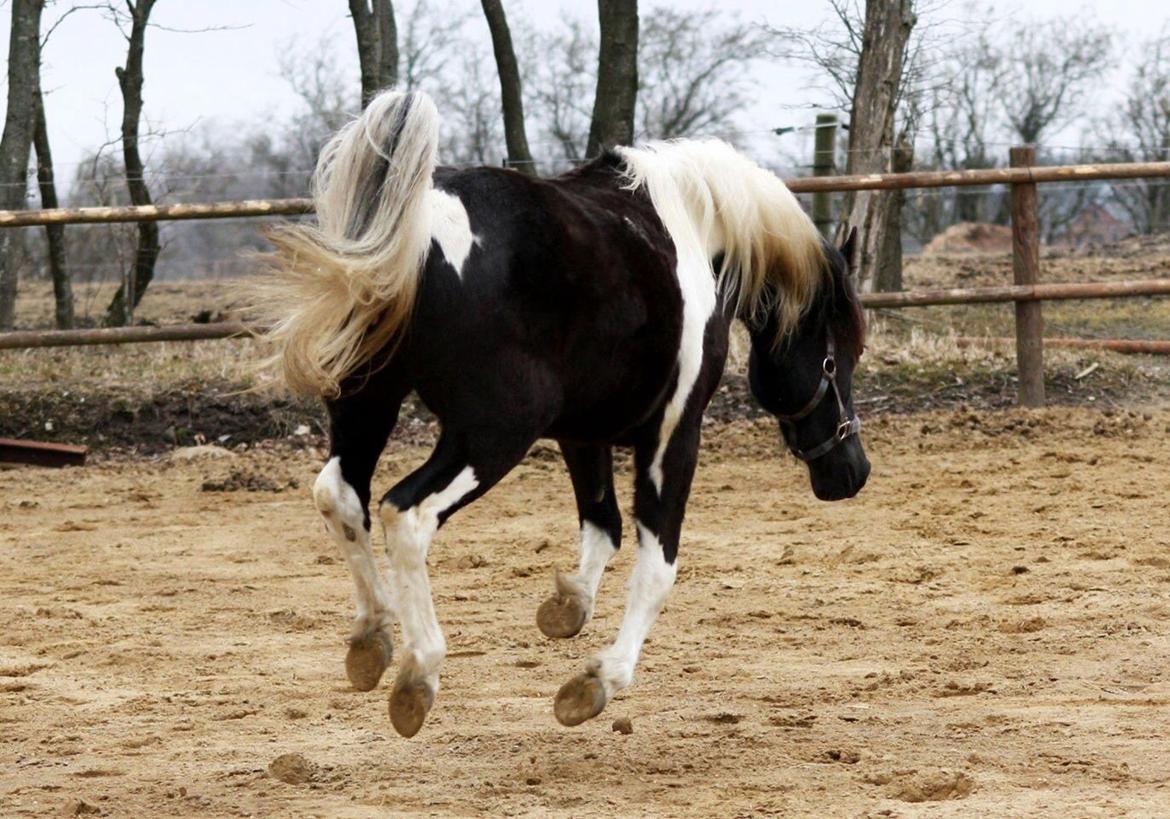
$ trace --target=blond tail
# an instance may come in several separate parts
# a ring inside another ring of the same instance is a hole
[[[401,337],[409,321],[430,241],[431,229],[427,197],[432,185],[438,137],[438,114],[430,98],[423,94],[385,91],[372,100],[360,117],[343,127],[323,148],[313,179],[317,225],[284,225],[270,234],[276,252],[269,257],[270,275],[259,285],[258,318],[271,326],[264,336],[273,351],[268,361],[290,389],[301,394],[337,396],[343,379]]]

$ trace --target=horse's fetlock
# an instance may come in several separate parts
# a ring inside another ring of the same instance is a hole
[[[600,678],[608,696],[612,696],[618,692],[630,686],[633,682],[634,666],[624,659],[617,659],[602,652],[591,660],[588,667],[589,672]]]

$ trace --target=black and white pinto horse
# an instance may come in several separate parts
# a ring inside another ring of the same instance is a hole
[[[426,561],[431,540],[444,521],[499,482],[541,437],[558,441],[575,491],[580,524],[580,561],[575,573],[555,576],[555,593],[538,609],[537,625],[549,637],[572,637],[590,620],[605,566],[619,549],[622,522],[613,487],[613,446],[634,448],[637,549],[623,620],[615,639],[558,691],[553,712],[561,723],[574,726],[600,713],[613,695],[630,685],[643,643],[675,580],[680,529],[697,459],[701,417],[724,371],[731,321],[742,318],[751,332],[750,383],[755,397],[777,418],[787,447],[807,463],[814,493],[827,500],[851,497],[861,489],[869,472],[850,398],[851,375],[863,344],[864,324],[842,252],[824,242],[783,183],[718,141],[682,141],[619,149],[563,176],[543,181],[494,167],[460,170],[436,167],[438,114],[425,94],[381,94],[325,147],[315,177],[317,225],[286,226],[273,233],[275,275],[264,290],[275,364],[288,387],[324,397],[330,419],[331,453],[313,488],[313,499],[353,573],[357,611],[345,666],[357,689],[372,690],[391,661],[391,623],[400,623],[403,655],[388,707],[397,732],[413,737],[433,704],[447,645],[433,606]],[[383,576],[371,546],[371,478],[405,397],[413,390],[441,422],[441,436],[428,460],[384,495],[378,508],[390,571]]]

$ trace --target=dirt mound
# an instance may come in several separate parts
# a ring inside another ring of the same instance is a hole
[[[1012,232],[1010,227],[992,224],[967,222],[953,225],[934,237],[922,250],[922,255],[927,256],[946,254],[997,254],[1010,253],[1012,248]]]
[[[974,789],[974,780],[962,772],[934,771],[915,774],[894,779],[887,788],[887,795],[896,800],[913,803],[962,799],[970,795]]]
[[[206,479],[201,485],[201,490],[205,492],[282,492],[286,490],[299,488],[300,484],[296,479],[275,479],[267,475],[244,469],[234,469],[225,479]]]
[[[1070,255],[1083,256],[1098,256],[1114,258],[1149,260],[1155,258],[1164,259],[1170,255],[1170,231],[1149,235],[1139,235],[1129,236],[1114,242],[1102,243],[1089,243],[1073,251]]]

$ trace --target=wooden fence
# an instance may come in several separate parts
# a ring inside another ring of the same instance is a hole
[[[1010,286],[863,294],[862,303],[871,308],[897,308],[932,305],[1014,302],[1016,311],[1016,341],[1020,402],[1031,407],[1044,404],[1042,315],[1041,302],[1056,299],[1086,299],[1170,295],[1170,279],[1076,284],[1040,284],[1040,239],[1036,184],[1170,177],[1170,162],[1160,162],[1034,167],[1034,147],[1012,148],[1010,167],[997,169],[846,176],[822,176],[789,180],[788,187],[796,193],[811,193],[1000,185],[1011,186],[1014,284]],[[190,204],[0,211],[0,227],[283,216],[312,213],[312,202],[306,198]],[[232,338],[251,335],[251,329],[237,321],[224,323],[57,331],[24,331],[0,333],[0,349]],[[1121,344],[1120,348],[1159,352],[1166,348],[1164,341],[1147,344]]]

